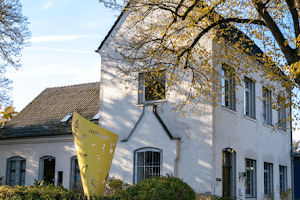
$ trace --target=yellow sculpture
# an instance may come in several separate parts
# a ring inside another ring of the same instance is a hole
[[[73,137],[75,145],[81,177],[83,187],[85,195],[90,199],[90,196],[102,196],[105,188],[105,182],[108,176],[112,161],[118,139],[118,135],[115,134],[87,120],[81,116],[77,112],[73,112],[72,127]]]

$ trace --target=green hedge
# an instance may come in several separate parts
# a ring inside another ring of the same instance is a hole
[[[175,200],[173,199],[182,200],[192,200],[196,198],[195,192],[193,190],[190,186],[178,178],[167,176],[169,177],[155,177],[148,179],[143,180],[140,182],[123,190],[121,190],[109,196],[113,198],[130,199],[145,199],[149,200],[153,199],[160,200],[158,199],[169,200]]]

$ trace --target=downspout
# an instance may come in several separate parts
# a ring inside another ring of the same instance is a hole
[[[176,156],[174,160],[174,177],[178,178],[178,164],[180,157],[180,139],[177,139],[176,142]]]
[[[291,159],[291,173],[292,187],[291,185],[292,191],[292,198],[294,198],[294,159],[293,144],[293,139],[292,135],[293,137],[292,128],[292,104],[291,106],[292,98],[292,89],[290,92],[290,128],[291,144],[291,153],[290,151]]]

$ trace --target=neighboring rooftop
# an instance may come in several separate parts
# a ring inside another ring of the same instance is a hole
[[[93,82],[95,83],[90,83],[75,85],[61,87],[47,88],[43,91],[30,103],[15,117],[0,130],[0,139],[7,138],[38,136],[50,135],[69,134],[71,133],[71,117],[63,122],[60,121],[70,113],[77,112],[85,118],[96,123],[99,121],[92,118],[99,112],[99,104],[100,82]]]

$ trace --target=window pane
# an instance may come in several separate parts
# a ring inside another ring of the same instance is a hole
[[[161,158],[161,152],[151,151],[143,151],[145,152],[140,152],[136,153],[136,174],[136,181],[138,182],[144,179],[150,178],[156,176],[160,176]]]

